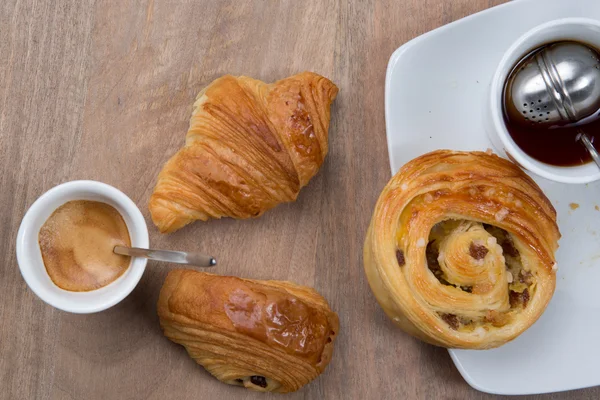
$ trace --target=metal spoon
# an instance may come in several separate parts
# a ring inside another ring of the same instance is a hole
[[[600,107],[600,55],[590,47],[576,42],[558,42],[526,56],[511,73],[507,81],[513,107],[505,111],[510,120],[525,125],[554,125],[559,122],[583,123],[598,118]],[[584,145],[596,163],[600,168],[600,156],[589,137],[580,129],[576,138]]]
[[[115,254],[124,255],[134,257],[140,257],[158,261],[192,265],[200,267],[214,267],[216,264],[216,259],[213,257],[194,252],[171,251],[165,250],[158,250],[137,248],[133,248],[122,246],[116,246],[113,250]]]

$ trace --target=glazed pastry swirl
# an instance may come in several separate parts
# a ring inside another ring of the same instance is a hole
[[[396,174],[384,189],[377,203],[366,238],[364,253],[365,270],[373,292],[387,315],[406,331],[430,343],[446,347],[480,349],[497,347],[516,337],[532,325],[544,311],[554,291],[556,265],[554,255],[560,235],[557,227],[555,210],[536,184],[515,165],[494,155],[478,152],[435,151],[409,162]]]

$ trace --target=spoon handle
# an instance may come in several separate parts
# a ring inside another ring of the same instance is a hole
[[[600,167],[600,156],[592,143],[589,138],[585,133],[581,132],[578,135],[578,139],[582,142],[590,154],[595,163]]]
[[[209,256],[194,252],[171,251],[165,250],[157,250],[137,248],[132,248],[121,246],[116,246],[113,251],[117,254],[135,257],[141,257],[153,260],[173,263],[194,265],[200,267],[212,267],[216,265],[216,259],[210,256]]]

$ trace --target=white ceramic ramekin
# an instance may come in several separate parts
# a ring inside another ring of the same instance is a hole
[[[17,259],[22,276],[33,292],[48,304],[62,310],[75,313],[91,313],[104,310],[123,300],[135,287],[141,278],[146,266],[146,258],[133,258],[129,267],[122,276],[110,284],[99,289],[87,292],[74,292],[61,289],[53,283],[46,271],[41,254],[38,239],[40,229],[49,216],[60,206],[69,201],[76,200],[91,200],[103,202],[115,207],[123,217],[129,231],[132,246],[137,247],[148,248],[149,244],[147,225],[140,211],[132,200],[119,190],[106,184],[94,181],[72,181],[53,188],[37,199],[24,216],[18,232],[16,245]]]
[[[531,51],[547,43],[565,40],[572,40],[581,42],[600,49],[600,21],[583,18],[566,18],[548,22],[531,29],[514,42],[504,54],[492,79],[486,117],[487,130],[496,149],[510,158],[524,168],[542,177],[555,181],[565,183],[587,183],[600,179],[600,172],[594,163],[588,163],[582,166],[568,167],[559,167],[543,163],[529,156],[520,149],[510,136],[505,125],[502,108],[504,84],[511,70],[520,59]]]

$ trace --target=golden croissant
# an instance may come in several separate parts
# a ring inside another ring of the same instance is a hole
[[[291,392],[310,382],[322,373],[331,360],[334,342],[339,330],[338,316],[329,307],[325,299],[312,289],[281,281],[262,281],[220,276],[188,270],[174,270],[169,273],[161,290],[158,302],[158,313],[165,336],[174,342],[183,345],[194,360],[222,382],[264,392]]]
[[[556,212],[536,183],[512,163],[497,156],[481,152],[436,151],[422,156],[404,165],[383,190],[375,208],[364,245],[364,267],[372,291],[387,315],[405,331],[429,343],[450,348],[485,349],[499,346],[513,339],[530,327],[543,313],[555,290],[556,272],[555,252],[560,235],[556,222]]]
[[[155,224],[162,233],[172,232],[195,220],[205,220],[227,216],[242,219],[258,216],[282,202],[294,201],[300,191],[318,171],[328,151],[328,128],[330,120],[330,106],[339,90],[331,81],[314,73],[304,72],[270,84],[246,77],[224,76],[215,80],[198,94],[186,139],[186,144],[166,164],[160,174],[149,204],[150,213]]]

